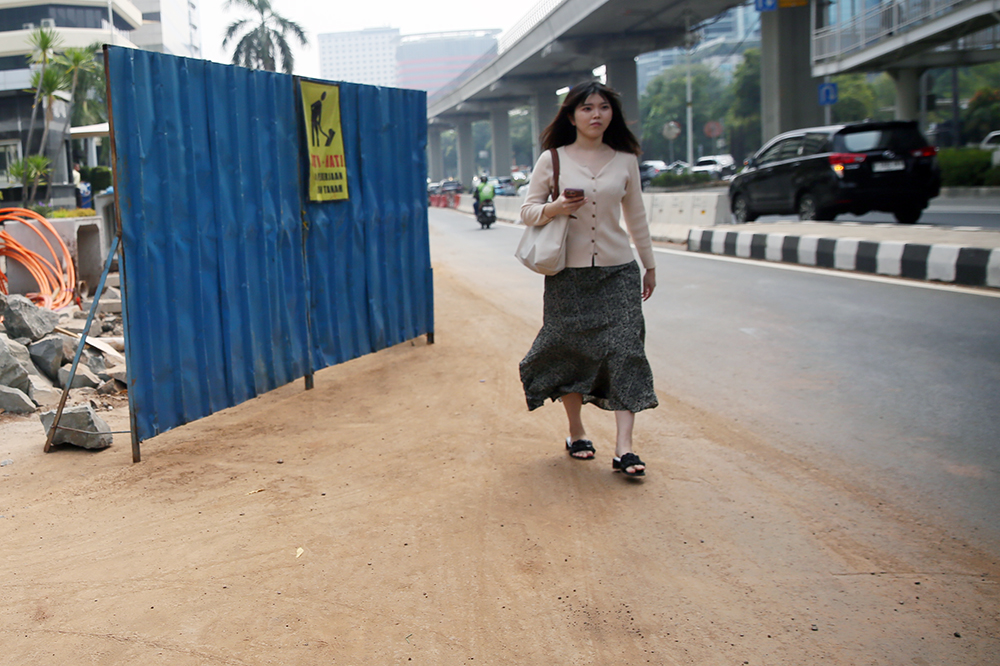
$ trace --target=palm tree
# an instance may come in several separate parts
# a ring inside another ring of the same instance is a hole
[[[36,72],[32,75],[32,85],[39,93],[45,103],[45,119],[40,154],[44,156],[47,138],[54,115],[54,108],[57,97],[60,97],[59,93],[65,93],[69,88],[69,81],[65,74],[57,68],[49,68]],[[32,185],[31,200],[35,198],[37,182]]]
[[[61,38],[54,29],[39,28],[30,32],[29,41],[32,47],[32,52],[28,57],[30,62],[41,65],[40,72],[44,74],[48,67],[49,63],[53,58],[56,50],[61,44]],[[38,105],[41,95],[41,90],[36,87],[25,152],[30,151]]]
[[[231,63],[253,69],[262,69],[270,71],[277,71],[276,65],[280,59],[282,72],[291,74],[293,70],[294,60],[288,40],[289,35],[297,40],[302,47],[308,44],[305,32],[297,23],[283,17],[272,10],[270,0],[227,0],[223,8],[235,7],[254,13],[254,17],[237,20],[228,26],[223,41],[223,48],[239,34],[244,33],[236,44]]]
[[[92,46],[83,48],[75,47],[68,48],[55,58],[55,62],[70,80],[70,95],[69,108],[67,112],[67,118],[72,119],[73,109],[76,99],[76,93],[80,80],[90,74],[96,73],[99,67],[95,57],[98,47]]]
[[[27,207],[32,203],[35,191],[39,182],[47,176],[50,170],[51,160],[43,155],[31,155],[10,164],[8,170],[11,177],[22,184],[22,206]],[[31,187],[31,199],[27,195],[27,190],[29,183]]]

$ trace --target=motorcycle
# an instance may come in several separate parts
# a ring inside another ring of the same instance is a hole
[[[493,200],[491,199],[479,202],[477,217],[477,220],[480,224],[482,229],[488,229],[496,220],[496,212]]]

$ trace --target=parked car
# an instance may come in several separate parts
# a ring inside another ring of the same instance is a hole
[[[919,219],[929,200],[940,193],[941,178],[936,149],[921,135],[915,121],[889,121],[847,124],[796,130],[776,136],[745,162],[745,168],[732,179],[729,190],[731,210],[735,221],[739,223],[749,222],[764,214],[797,214],[801,220],[833,220],[837,215],[847,213],[862,215],[874,210],[892,212],[899,223],[912,224]]]
[[[512,178],[508,176],[502,176],[495,178],[490,178],[489,181],[494,187],[494,192],[496,196],[515,196],[517,193],[517,189]]]
[[[659,174],[668,170],[668,166],[665,162],[657,160],[648,160],[640,163],[639,167],[641,184],[642,189],[648,187],[652,178]]]
[[[715,179],[719,180],[727,176],[731,175],[736,172],[735,162],[731,155],[715,155],[705,156],[698,159],[693,167],[689,168],[691,173],[707,173]]]
[[[980,142],[979,147],[980,149],[993,151],[994,150],[1000,149],[1000,131],[993,131],[986,135],[986,137]]]

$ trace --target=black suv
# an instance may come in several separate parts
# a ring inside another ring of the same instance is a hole
[[[919,131],[915,121],[889,121],[851,124],[795,130],[775,137],[744,163],[744,168],[731,182],[729,190],[732,214],[737,223],[749,222],[764,214],[797,214],[801,220],[832,220],[839,214],[848,213],[862,215],[873,210],[892,212],[899,223],[912,224],[918,220],[930,199],[939,194],[941,179],[936,147],[930,146]]]

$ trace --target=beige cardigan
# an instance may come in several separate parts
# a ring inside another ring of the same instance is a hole
[[[629,241],[629,234],[635,245],[643,267],[647,269],[655,268],[655,261],[642,197],[637,157],[629,153],[619,152],[595,175],[586,167],[577,163],[567,156],[564,148],[559,148],[560,172],[559,185],[561,189],[576,188],[584,190],[587,201],[570,220],[567,242],[567,267],[613,266],[631,262],[634,257]],[[543,217],[542,209],[548,200],[553,178],[552,160],[549,151],[545,151],[538,160],[531,177],[528,193],[521,208],[521,220],[527,226],[545,225],[551,219]],[[620,225],[623,214],[628,233]]]

